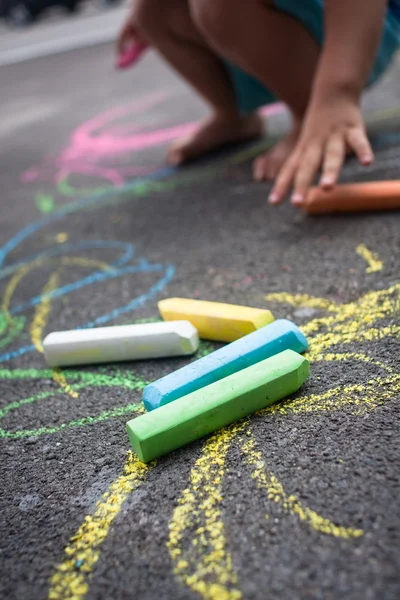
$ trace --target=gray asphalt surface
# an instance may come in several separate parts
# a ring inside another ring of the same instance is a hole
[[[287,408],[253,417],[244,440],[256,439],[260,470],[270,478],[269,491],[261,488],[239,434],[229,443],[220,499],[203,481],[180,547],[186,566],[173,559],[166,546],[175,509],[190,481],[190,473],[206,449],[203,440],[161,459],[138,488],[129,493],[103,541],[97,545],[91,578],[84,572],[91,559],[75,563],[70,577],[83,577],[86,588],[53,590],[51,598],[177,599],[305,599],[394,600],[400,597],[399,437],[399,217],[396,213],[309,218],[286,205],[274,210],[264,204],[269,187],[251,182],[253,145],[239,148],[173,173],[163,168],[165,130],[204,116],[204,107],[156,57],[148,55],[134,71],[115,73],[112,67],[112,46],[106,45],[1,68],[0,172],[2,187],[0,231],[2,314],[0,393],[1,420],[0,597],[30,600],[48,597],[56,567],[65,560],[64,549],[88,515],[94,515],[97,501],[122,471],[129,446],[124,426],[134,411],[118,416],[109,412],[141,401],[141,390],[127,387],[126,381],[151,381],[186,363],[183,359],[80,369],[91,380],[75,397],[61,391],[34,345],[47,332],[104,322],[119,324],[157,316],[157,301],[164,297],[185,296],[271,308],[276,317],[289,317],[301,325],[317,323],[309,339],[339,327],[337,345],[326,342],[311,365],[312,377]],[[378,132],[385,116],[395,115],[400,103],[400,72],[398,65],[364,103],[375,129],[376,164],[366,173],[350,160],[342,180],[399,179],[400,125]],[[225,558],[212,551],[212,536],[202,542],[198,527],[214,532],[204,513],[202,492],[215,500],[211,511],[224,528]],[[343,317],[303,298],[292,305],[265,296],[283,292],[324,298],[337,307],[355,303]],[[367,273],[368,264],[357,250],[361,244],[374,253],[382,268]],[[130,103],[129,115],[114,112],[101,122],[81,127],[95,116]],[[271,116],[271,130],[276,132],[285,127],[285,117]],[[123,174],[131,166],[142,167],[142,181]],[[335,531],[332,525],[362,532],[359,536]],[[41,297],[52,286],[61,290],[56,298]],[[20,263],[36,261],[33,270],[24,271]],[[106,375],[126,384],[100,383]],[[116,139],[124,134],[132,141],[126,146]],[[56,210],[44,214],[46,198]],[[286,492],[278,493],[271,472]],[[212,471],[216,452],[204,468]],[[70,384],[79,378],[64,371]],[[330,315],[337,321],[315,323]],[[115,265],[111,278],[104,265]],[[236,581],[220,575],[235,572]],[[217,346],[203,345],[203,353]],[[349,335],[357,322],[356,335]]]

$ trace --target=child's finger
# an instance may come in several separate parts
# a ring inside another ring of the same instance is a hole
[[[123,27],[117,40],[117,52],[119,56],[124,53],[128,47],[138,41],[138,34],[135,26],[129,21],[123,26]]]
[[[338,179],[340,171],[342,167],[345,155],[345,141],[342,133],[337,132],[331,135],[326,145],[324,162],[320,184],[323,189],[330,189],[335,185]]]
[[[129,30],[128,26],[126,24],[121,31],[117,39],[116,48],[118,56],[119,55],[123,54],[124,51],[127,45],[127,43],[130,37]]]
[[[273,204],[277,204],[282,201],[289,189],[293,181],[298,161],[297,156],[298,155],[294,153],[286,162],[280,171],[268,199],[269,203]]]
[[[320,145],[316,144],[307,150],[304,157],[301,161],[300,165],[295,176],[294,189],[291,199],[291,203],[295,205],[300,205],[304,202],[307,191],[312,184],[315,176],[320,166],[322,158],[322,149]]]
[[[364,130],[360,127],[361,128],[353,128],[348,131],[346,137],[348,143],[356,154],[361,164],[368,165],[372,163],[374,159],[374,155],[370,144],[366,134]]]

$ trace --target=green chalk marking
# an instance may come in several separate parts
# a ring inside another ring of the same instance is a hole
[[[0,339],[0,348],[4,348],[10,344],[13,340],[19,336],[23,329],[25,324],[25,317],[16,317],[14,320],[10,329],[4,337]]]
[[[13,439],[18,439],[46,434],[53,434],[66,429],[91,425],[111,419],[119,417],[136,412],[141,412],[144,410],[140,403],[131,404],[104,411],[98,415],[82,417],[56,426],[43,426],[39,428],[11,431],[0,428],[0,438]],[[51,396],[62,395],[61,390],[58,394],[53,391],[38,394],[9,404],[0,411],[0,421],[8,413],[19,408],[24,405],[31,404],[47,398]],[[85,384],[71,385],[72,390],[82,390],[91,386]]]
[[[14,317],[9,323],[8,319],[4,324],[3,317],[5,316],[0,313],[0,336],[5,336],[0,338],[0,348],[4,348],[14,340],[22,331],[26,322],[26,318],[22,316]]]
[[[292,350],[287,350],[208,386],[134,419],[127,423],[127,431],[131,445],[141,461],[148,462],[251,414],[297,391],[309,375],[309,361]]]
[[[39,193],[36,196],[35,200],[38,210],[44,214],[49,214],[55,210],[55,205],[53,196]]]
[[[45,434],[53,434],[66,429],[91,425],[111,419],[138,412],[142,412],[143,408],[141,402],[106,410],[97,415],[83,417],[55,426],[44,426],[33,429],[19,429],[13,432],[0,427],[0,438],[15,439],[38,436]],[[71,385],[72,390],[80,390],[97,387],[116,387],[131,390],[143,390],[148,383],[139,377],[117,370],[111,375],[100,373],[73,371],[66,371],[62,373],[68,381],[77,379],[81,382]],[[34,369],[18,369],[12,370],[0,369],[0,379],[7,380],[28,379],[32,380],[51,379],[53,372],[49,369],[42,370]],[[25,405],[39,402],[55,396],[64,394],[62,390],[45,391],[8,404],[0,410],[0,421],[6,417],[11,411],[15,411]]]
[[[74,370],[63,370],[63,375],[67,381],[80,381],[95,387],[120,387],[133,390],[138,389],[143,389],[150,383],[139,376],[134,374],[129,371],[122,371],[118,369],[112,370],[110,374],[106,373],[106,369],[99,369],[99,372],[93,372]],[[3,369],[0,369],[0,379],[11,380],[24,379],[22,380],[52,379],[53,373],[52,369]]]
[[[2,336],[6,331],[8,327],[8,324],[9,320],[4,312],[0,311],[0,336]]]
[[[199,348],[194,358],[193,363],[196,359],[197,360],[206,356],[216,350],[216,345],[214,345],[210,342],[202,340],[200,340],[200,343]]]
[[[98,193],[104,193],[113,190],[113,186],[101,186],[86,188],[78,188],[73,186],[69,183],[68,176],[58,182],[57,187],[57,191],[62,195],[68,197],[74,197],[79,196],[83,197]]]

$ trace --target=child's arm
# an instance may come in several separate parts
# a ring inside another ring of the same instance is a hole
[[[274,203],[279,202],[293,185],[292,202],[297,205],[302,204],[308,190],[318,170],[322,166],[321,186],[328,189],[336,183],[347,151],[354,151],[362,164],[367,165],[373,161],[373,153],[367,138],[360,108],[361,93],[367,81],[379,44],[388,0],[326,0],[326,39],[315,78],[309,106],[304,121],[300,137],[295,149],[283,167],[276,181],[269,200]]]
[[[350,93],[360,96],[369,76],[378,48],[381,38],[388,4],[387,0],[336,0],[327,0],[325,22],[326,38],[316,78],[316,87],[323,89],[333,83],[341,86],[344,90],[348,89]]]

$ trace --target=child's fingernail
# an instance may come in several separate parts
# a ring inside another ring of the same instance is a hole
[[[269,203],[274,204],[278,202],[279,200],[279,196],[275,193],[271,193],[268,199]]]
[[[368,154],[364,155],[361,158],[362,163],[366,165],[370,164],[372,161],[372,155]]]
[[[293,194],[291,198],[291,203],[294,204],[300,204],[302,203],[304,199],[303,194],[297,192]]]
[[[321,184],[324,188],[324,186],[329,187],[333,185],[333,179],[331,176],[327,175],[321,178]]]

